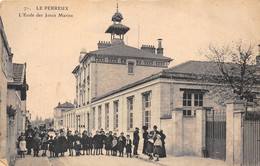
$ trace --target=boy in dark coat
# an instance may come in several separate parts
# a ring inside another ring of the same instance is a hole
[[[54,143],[53,141],[54,148],[53,149],[54,153],[54,157],[59,157],[60,149],[59,136],[59,132],[56,132],[55,134]]]
[[[54,147],[53,143],[54,144],[53,136],[50,136],[50,140],[48,140],[49,148],[50,153],[50,157],[54,157],[53,153]]]
[[[59,138],[60,146],[60,152],[62,157],[64,157],[64,153],[67,151],[67,141],[65,135],[65,134],[62,130],[61,135]]]
[[[87,154],[94,155],[92,152],[93,148],[93,142],[92,133],[89,133],[89,134],[87,142],[88,149]]]
[[[87,131],[85,131],[83,132],[82,141],[82,145],[83,155],[87,154],[87,144],[88,138]],[[86,152],[86,153],[85,154],[85,152]]]
[[[105,145],[106,155],[109,155],[109,151],[111,150],[112,146],[110,140],[109,133],[107,133],[106,136],[105,141]]]
[[[103,155],[103,149],[105,144],[106,136],[104,131],[103,130],[102,128],[101,130],[100,134],[101,133],[100,137],[100,141],[101,147],[100,145],[101,155]]]
[[[67,138],[67,146],[69,150],[69,156],[73,156],[73,149],[74,145],[73,147],[74,140],[74,136],[73,136],[71,131],[68,131]]]
[[[117,144],[119,153],[119,157],[123,157],[123,153],[126,142],[126,138],[124,137],[124,133],[122,132],[118,139],[118,143]]]
[[[93,138],[94,148],[94,154],[99,155],[100,155],[101,140],[100,134],[99,131],[96,131],[96,133]]]
[[[132,152],[132,142],[130,138],[130,135],[127,135],[126,138],[126,148],[127,158],[130,154],[130,158],[132,158],[131,154]]]

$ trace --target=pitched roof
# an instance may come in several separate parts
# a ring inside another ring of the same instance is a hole
[[[68,102],[64,102],[66,103],[61,104],[54,108],[75,108],[73,104]]]
[[[25,64],[21,64],[13,63],[13,82],[10,82],[7,84],[12,85],[19,85],[23,84],[25,71]]]
[[[129,29],[130,31],[130,28],[122,24],[114,24],[110,25],[108,29],[107,29],[105,33],[111,33],[115,32],[117,35],[121,34],[125,34]]]
[[[124,45],[115,45],[117,46],[112,46],[101,49],[94,51],[89,52],[90,55],[99,55],[116,56],[122,57],[135,58],[142,58],[157,59],[170,61],[173,59],[164,56],[155,54],[148,51],[135,48],[130,46]]]
[[[205,75],[203,74],[212,75],[220,75],[221,73],[219,71],[217,64],[215,62],[207,61],[189,61],[182,63],[176,66],[169,68],[170,69],[165,69],[164,72],[169,73],[174,73],[191,74],[198,74]]]

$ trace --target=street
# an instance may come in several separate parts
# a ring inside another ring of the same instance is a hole
[[[135,158],[125,158],[127,157],[121,158],[123,157],[107,156],[102,155],[100,156],[89,156],[71,157],[67,157],[53,158],[49,159],[50,162],[55,166],[70,166],[74,165],[81,166],[98,166],[111,165],[118,166],[133,166],[137,165],[148,166],[152,166],[157,165],[157,164],[139,159]]]
[[[98,156],[85,156],[75,157],[77,156],[71,157],[68,156],[56,158],[38,157],[26,156],[26,158],[18,159],[15,165],[16,166],[46,166],[50,165],[57,166],[71,166],[75,165],[80,166],[98,166],[111,165],[118,166],[116,165],[123,166],[133,166],[137,165],[148,166],[153,166],[157,165],[156,163],[143,160],[142,159],[121,157],[109,156],[102,155]]]

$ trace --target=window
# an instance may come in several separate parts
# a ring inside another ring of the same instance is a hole
[[[105,105],[105,129],[107,129],[108,131],[109,127],[109,103],[108,103],[106,104]]]
[[[194,106],[203,106],[203,94],[194,94]]]
[[[98,107],[98,129],[101,129],[102,115],[102,109],[101,105],[99,106]]]
[[[183,106],[191,106],[191,102],[192,104],[191,99],[192,94],[190,93],[183,93]]]
[[[127,117],[128,121],[128,129],[133,129],[133,105],[134,99],[133,101],[134,98],[133,97],[129,97],[127,100],[128,115],[128,119]]]
[[[93,115],[93,126],[92,127],[94,131],[95,129],[95,108],[94,106],[92,111]]]
[[[149,130],[151,127],[151,94],[149,91],[148,93],[144,93],[143,96],[143,116],[144,114],[143,119],[143,125],[147,126]]]
[[[184,92],[183,95],[183,116],[196,116],[196,107],[202,107],[203,105],[203,93],[193,92],[194,93],[190,92]]]
[[[134,63],[133,62],[129,62],[128,65],[128,72],[129,74],[133,74],[134,72]]]
[[[118,129],[118,101],[115,101],[114,104],[114,129]]]
[[[145,96],[144,94],[144,98],[145,108],[150,108],[151,106],[151,98],[150,94],[146,94]]]

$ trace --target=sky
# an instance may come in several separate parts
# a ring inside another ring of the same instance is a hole
[[[46,118],[53,117],[53,111],[59,102],[73,102],[75,97],[75,78],[71,72],[79,62],[78,62],[81,49],[86,48],[87,52],[96,50],[98,41],[110,41],[110,35],[105,33],[106,29],[112,24],[111,20],[112,16],[116,11],[116,0],[111,0],[107,1],[103,0],[37,0],[24,1],[4,0],[1,3],[1,14],[7,39],[14,55],[13,63],[27,63],[27,80],[29,87],[27,102],[27,108],[32,114],[33,120],[37,115]],[[260,42],[260,0],[254,0],[249,1],[243,0],[232,0],[228,1],[220,0],[131,0],[118,0],[119,7],[119,11],[123,16],[122,24],[129,26],[130,28],[125,37],[125,44],[135,47],[141,47],[142,44],[157,46],[157,38],[163,38],[162,45],[164,49],[164,55],[173,59],[169,67],[182,63],[189,60],[207,60],[203,56],[199,54],[199,49],[207,49],[209,44],[220,45],[224,45],[239,41],[257,46]],[[67,17],[63,18],[59,17],[36,17],[37,13],[45,15],[45,13],[58,15],[60,13],[72,15],[74,17]],[[41,7],[45,9],[45,6],[66,6],[69,10],[37,10]],[[35,17],[20,17],[22,13],[33,13]]]

